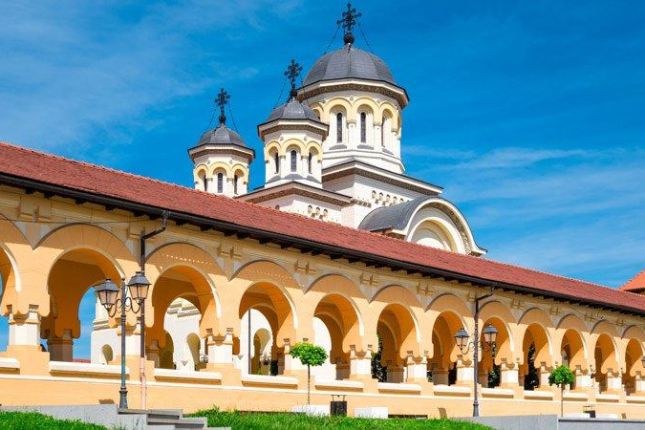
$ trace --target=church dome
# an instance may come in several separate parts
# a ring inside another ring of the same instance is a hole
[[[205,132],[201,137],[197,146],[206,145],[234,145],[246,147],[246,145],[238,133],[230,129],[223,124],[221,124],[216,128]]]
[[[347,44],[343,48],[327,54],[321,57],[314,65],[304,80],[304,87],[320,81],[338,80],[352,78],[386,82],[395,85],[397,85],[389,68],[382,59],[372,54],[357,48],[351,44]]]
[[[277,120],[310,120],[320,122],[320,121],[316,114],[312,109],[298,101],[297,99],[291,98],[288,102],[274,109],[269,116],[266,122],[269,122]]]

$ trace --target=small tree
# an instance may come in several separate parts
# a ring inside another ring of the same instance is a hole
[[[321,347],[307,342],[300,343],[297,343],[290,351],[290,355],[295,358],[298,358],[302,364],[307,366],[307,376],[308,380],[307,391],[307,404],[310,405],[310,381],[311,377],[310,370],[311,366],[321,366],[328,358],[327,352]]]
[[[555,385],[560,387],[561,393],[561,416],[563,416],[563,397],[564,387],[567,385],[573,384],[575,380],[575,377],[573,373],[568,367],[564,365],[560,365],[552,371],[549,377],[549,385]]]

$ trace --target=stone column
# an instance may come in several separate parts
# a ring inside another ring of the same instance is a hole
[[[510,363],[503,362],[500,367],[501,372],[500,379],[500,386],[504,387],[513,388],[517,387],[519,384],[519,377],[518,366],[514,363]]]
[[[588,368],[582,371],[581,366],[577,366],[574,372],[575,376],[575,389],[585,389],[590,388],[593,386],[591,377],[591,373]]]
[[[208,366],[209,368],[218,367],[233,367],[233,329],[229,328],[224,336],[213,336],[211,331],[207,338],[207,344]]]
[[[290,339],[284,339],[284,353],[283,358],[284,362],[283,373],[286,375],[291,375],[306,374],[306,366],[302,365],[301,361],[297,358],[292,357],[290,353],[291,346],[290,343]]]
[[[489,372],[487,371],[481,371],[478,373],[478,377],[479,381],[478,382],[480,386],[486,388],[488,387],[489,379]]]
[[[432,371],[432,383],[435,385],[448,385],[449,383],[449,369],[433,368]]]
[[[343,360],[338,360],[336,363],[336,379],[338,380],[349,379],[350,375],[350,365],[346,362],[341,361]]]
[[[73,340],[70,328],[63,331],[63,337],[50,337],[47,342],[51,361],[64,361],[69,362],[73,361]]]
[[[623,392],[622,377],[620,370],[615,372],[611,369],[608,369],[607,376],[606,374],[606,379],[607,391],[615,392]]]
[[[358,129],[357,129],[355,120],[349,121],[348,119],[347,124],[347,142],[345,142],[348,148],[355,149],[360,139],[357,133]]]
[[[400,365],[388,364],[387,369],[387,382],[396,383],[400,383],[404,382],[405,368]]]
[[[380,150],[382,146],[382,136],[381,125],[379,124],[375,124],[374,127],[374,140],[373,138],[374,145],[373,145],[375,149]]]
[[[539,380],[539,387],[542,388],[546,388],[550,386],[549,381],[549,377],[552,370],[552,367],[548,367],[545,365],[541,365],[539,369],[538,368]]]
[[[639,370],[639,372],[637,372],[634,378],[634,386],[635,394],[637,393],[641,395],[645,394],[645,375],[642,375]]]
[[[147,360],[154,362],[154,368],[158,368],[160,364],[160,360],[159,349],[160,351],[158,340],[152,340],[151,344],[146,348],[146,356]]]
[[[407,366],[407,381],[412,383],[417,382],[427,382],[427,362],[424,356],[421,358],[413,359],[409,358]]]
[[[31,305],[26,315],[16,315],[10,310],[8,322],[9,332],[8,346],[32,346],[36,348],[40,348],[40,318],[37,305]]]
[[[357,352],[355,346],[352,344],[350,352],[349,379],[372,379],[372,372],[371,365],[372,353],[371,351],[363,352]]]
[[[460,359],[458,359],[457,364],[457,370],[456,385],[472,386],[474,379],[474,369],[471,362],[465,363]]]

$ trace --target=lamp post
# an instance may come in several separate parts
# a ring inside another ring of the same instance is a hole
[[[141,309],[142,313],[141,324],[141,331],[145,330],[145,324],[143,310],[145,301],[150,283],[146,278],[142,271],[138,271],[129,281],[126,286],[125,279],[122,279],[120,289],[116,286],[112,280],[107,279],[94,286],[95,291],[101,304],[107,311],[110,317],[115,317],[117,312],[120,311],[121,343],[121,384],[119,392],[120,396],[119,401],[119,408],[124,409],[128,409],[125,368],[126,364],[126,344],[125,340],[126,326],[126,311],[133,311],[136,315]],[[127,295],[127,290],[129,290],[130,296]]]
[[[480,303],[482,300],[492,296],[492,293],[475,298],[474,333],[472,342],[468,333],[463,327],[455,335],[456,342],[462,354],[466,354],[472,345],[473,351],[474,380],[473,384],[474,390],[473,413],[473,417],[479,417],[478,385],[479,369],[478,370],[479,360],[479,349],[480,343],[483,351],[487,345],[492,351],[495,345],[498,331],[493,325],[487,325],[483,331],[484,343],[479,341],[479,319]]]

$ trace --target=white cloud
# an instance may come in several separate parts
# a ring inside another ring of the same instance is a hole
[[[146,110],[169,104],[175,99],[197,94],[223,81],[252,79],[258,72],[256,68],[246,65],[235,66],[222,63],[216,50],[197,46],[192,38],[198,33],[221,31],[224,39],[235,25],[260,25],[269,1],[217,1],[195,0],[171,4],[139,5],[143,10],[125,13],[120,8],[133,7],[110,3],[56,2],[34,6],[32,2],[22,1],[4,3],[0,15],[0,49],[3,53],[3,65],[0,74],[0,139],[28,146],[67,152],[98,150],[105,142],[93,142],[88,138],[98,130],[114,138],[111,142],[112,147],[129,143],[128,133],[120,131],[132,127],[145,128],[157,125],[144,119]],[[288,1],[279,6],[281,11],[289,11],[298,2]],[[202,75],[193,72],[194,65],[210,68]]]
[[[642,212],[645,205],[645,151],[635,148],[549,150],[514,147],[481,152],[463,157],[431,159],[431,167],[411,173],[433,180],[433,173],[441,172],[446,197],[457,203],[465,212],[480,245],[489,249],[490,258],[618,286],[634,274],[634,267],[643,268],[642,252],[645,247],[645,217]]]

